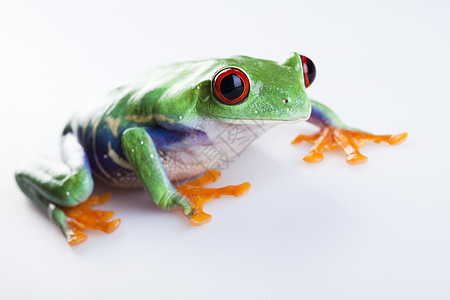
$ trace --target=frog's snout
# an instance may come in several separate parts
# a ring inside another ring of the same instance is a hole
[[[301,55],[300,56],[303,67],[303,71],[305,87],[309,87],[313,82],[316,76],[316,68],[313,62],[308,57]]]

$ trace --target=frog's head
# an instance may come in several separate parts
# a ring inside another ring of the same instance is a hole
[[[210,65],[202,81],[197,85],[198,93],[198,99],[196,105],[196,109],[199,114],[224,121],[231,120],[267,120],[279,122],[307,120],[311,112],[311,103],[304,90],[313,82],[315,75],[315,67],[311,60],[296,53],[293,53],[281,62],[257,59],[243,56],[238,56],[227,59],[216,60],[214,64]]]

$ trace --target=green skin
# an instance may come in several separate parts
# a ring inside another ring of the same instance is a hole
[[[82,203],[91,195],[94,185],[92,172],[102,180],[115,185],[127,187],[127,184],[110,178],[108,172],[91,168],[103,153],[95,153],[97,148],[90,148],[89,143],[99,146],[99,142],[112,143],[112,147],[120,157],[114,160],[117,165],[126,166],[120,170],[137,174],[138,182],[142,184],[156,204],[163,209],[179,207],[186,216],[192,215],[193,211],[188,201],[178,193],[173,183],[174,176],[167,174],[160,147],[166,147],[167,152],[176,158],[185,150],[190,150],[189,138],[195,139],[199,136],[191,133],[205,131],[205,124],[227,124],[237,120],[247,122],[262,120],[278,123],[308,120],[316,124],[324,124],[347,128],[330,109],[308,98],[305,91],[302,62],[298,53],[293,53],[284,60],[279,62],[240,56],[224,59],[215,59],[175,64],[158,68],[114,90],[106,97],[105,104],[92,111],[75,117],[64,130],[62,142],[63,162],[40,158],[31,159],[23,164],[16,172],[16,181],[23,192],[33,201],[48,212],[51,217],[68,237],[67,218],[61,208],[73,206]],[[212,93],[211,83],[216,73],[226,67],[236,67],[245,72],[249,79],[250,89],[247,99],[238,105],[226,105],[218,101]],[[161,146],[161,141],[155,139],[148,131],[157,128],[169,133],[176,131],[188,134],[181,142],[169,142]],[[86,142],[90,136],[97,136],[97,142]],[[194,172],[189,176],[198,176],[199,172]],[[109,124],[102,127],[98,124]],[[104,136],[111,137],[100,140]],[[310,118],[312,111],[314,117]]]

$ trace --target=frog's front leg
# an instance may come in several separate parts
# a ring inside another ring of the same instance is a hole
[[[299,135],[291,144],[296,144],[305,141],[314,144],[308,155],[303,158],[306,162],[312,163],[319,162],[323,159],[323,150],[332,150],[338,146],[345,152],[347,163],[352,164],[364,163],[368,158],[359,152],[359,148],[369,141],[378,142],[386,142],[392,145],[398,144],[404,141],[407,137],[407,133],[403,133],[395,135],[376,135],[346,126],[333,111],[324,105],[315,101],[311,101],[312,105],[311,117],[308,121],[315,125],[320,127],[320,131],[312,135]]]
[[[152,139],[145,129],[136,127],[128,129],[122,134],[122,147],[128,160],[141,180],[144,186],[157,205],[161,208],[167,210],[176,207],[180,208],[185,216],[187,216],[192,225],[200,225],[210,220],[211,216],[203,212],[203,204],[213,198],[217,198],[223,195],[241,196],[250,186],[249,182],[236,186],[229,186],[215,189],[209,188],[204,188],[205,184],[213,182],[219,178],[219,171],[211,170],[207,171],[204,176],[194,181],[175,188],[169,179],[160,158],[154,143]]]
[[[16,172],[15,177],[20,188],[30,199],[47,212],[50,217],[57,223],[65,235],[69,245],[76,245],[84,241],[88,237],[82,233],[84,228],[96,229],[109,233],[115,230],[120,223],[120,219],[109,221],[114,212],[107,212],[89,209],[91,205],[102,203],[108,200],[108,195],[90,197],[93,189],[93,181],[89,164],[83,149],[72,132],[68,128],[63,135],[62,142],[63,162],[42,158],[34,158],[24,163]]]

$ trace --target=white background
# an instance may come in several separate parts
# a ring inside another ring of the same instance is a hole
[[[233,1],[216,2],[124,1],[2,1],[0,5],[1,158],[0,253],[0,299],[397,299],[450,299],[450,225],[448,113],[450,11],[447,1]],[[300,160],[308,151],[308,145],[291,146],[290,141],[299,133],[314,133],[316,128],[307,124],[281,125],[253,143],[214,186],[251,182],[252,190],[242,198],[221,198],[206,205],[205,210],[213,215],[212,222],[201,227],[191,227],[180,213],[159,211],[144,192],[112,190],[113,198],[103,209],[113,209],[122,220],[121,226],[110,236],[90,231],[87,243],[74,247],[68,246],[58,228],[21,193],[14,182],[13,170],[25,157],[38,154],[59,158],[59,134],[71,115],[121,82],[154,66],[174,62],[239,54],[279,61],[293,50],[310,57],[317,66],[316,82],[308,89],[310,96],[330,106],[350,125],[376,133],[409,133],[408,141],[399,146],[367,144],[361,151],[370,158],[366,165],[348,166],[341,151],[327,153],[323,163],[310,165]]]

